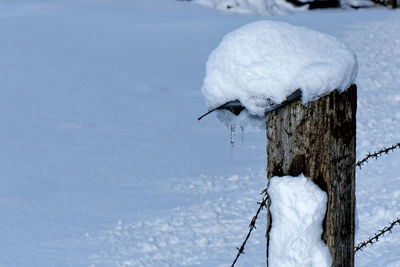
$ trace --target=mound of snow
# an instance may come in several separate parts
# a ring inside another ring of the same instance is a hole
[[[344,90],[354,83],[357,73],[358,66],[355,54],[348,46],[331,36],[302,27],[294,26],[285,22],[271,21],[258,21],[244,26],[226,35],[216,49],[210,54],[206,68],[206,76],[203,83],[202,91],[205,96],[209,109],[215,108],[229,101],[239,100],[248,110],[253,115],[264,116],[265,111],[272,102],[280,103],[295,90],[301,88],[303,95],[303,104],[335,89]]]
[[[272,227],[270,233],[269,258],[269,266],[273,267],[277,266],[281,267],[292,266],[325,267],[331,266],[331,257],[329,249],[320,238],[323,230],[322,224],[325,214],[327,198],[326,194],[315,184],[309,179],[301,175],[297,177],[272,177],[268,191],[271,201],[270,211],[272,218]]]

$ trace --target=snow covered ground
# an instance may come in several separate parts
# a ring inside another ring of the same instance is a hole
[[[308,9],[309,6],[295,7],[284,0],[220,0],[194,0],[195,3],[227,12],[232,13],[245,14],[264,15],[281,14],[285,14],[291,12],[300,11],[304,11]],[[305,0],[300,2],[306,2]]]
[[[0,4],[0,100],[0,149],[0,266],[229,266],[243,238],[260,199],[259,193],[266,184],[265,132],[246,131],[242,139],[240,130],[236,132],[234,149],[230,147],[230,132],[213,115],[197,123],[197,117],[207,109],[201,91],[207,58],[225,34],[260,17],[229,15],[188,2],[168,0],[19,0],[2,0]],[[359,62],[358,84],[359,88],[357,152],[360,159],[366,152],[400,141],[400,49],[400,13],[392,10],[376,9],[353,11],[338,10],[306,12],[271,18],[282,20],[331,34],[346,42],[356,51]],[[356,242],[363,240],[400,215],[400,150],[370,163],[357,172],[357,200],[359,224]],[[357,253],[356,266],[400,266],[400,232],[398,228],[377,244]],[[237,266],[265,266],[265,214],[258,218],[257,226]]]

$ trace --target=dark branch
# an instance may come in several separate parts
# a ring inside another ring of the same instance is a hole
[[[240,113],[245,107],[242,106],[240,102],[241,101],[236,100],[235,101],[231,101],[224,104],[215,108],[210,110],[198,118],[198,122],[199,121],[204,117],[209,114],[217,110],[225,109],[230,111],[236,115],[236,116],[240,114]]]
[[[236,115],[236,116],[240,114],[245,108],[238,99],[234,101],[231,101],[224,104],[215,108],[210,110],[204,114],[199,117],[198,118],[198,122],[199,121],[204,117],[213,112],[217,110],[221,110],[223,109],[231,111],[232,113]],[[265,113],[267,113],[280,107],[291,103],[299,99],[301,99],[302,95],[302,90],[298,89],[292,93],[288,96],[286,98],[281,104],[278,104],[268,98],[266,103],[270,106],[266,109]]]

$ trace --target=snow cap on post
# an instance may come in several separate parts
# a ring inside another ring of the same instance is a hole
[[[210,110],[231,101],[239,100],[251,114],[263,117],[266,111],[271,103],[280,104],[296,89],[301,89],[304,104],[336,89],[340,91],[346,90],[355,82],[358,66],[355,54],[348,46],[331,36],[302,27],[292,25],[285,22],[263,20],[248,24],[226,35],[216,49],[210,54],[206,68],[206,75],[203,85],[202,90]]]

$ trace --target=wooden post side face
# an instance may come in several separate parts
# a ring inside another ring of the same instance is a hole
[[[354,256],[353,249],[354,245],[355,209],[355,163],[357,87],[353,85],[341,94],[336,90],[325,96],[304,106],[298,101],[268,113],[267,118],[267,173],[268,177],[289,175],[296,176],[302,173],[313,180],[328,196],[327,210],[323,225],[324,229],[322,240],[328,245],[333,259],[332,266],[354,266]],[[269,221],[268,230],[273,222],[271,217],[272,222]]]

